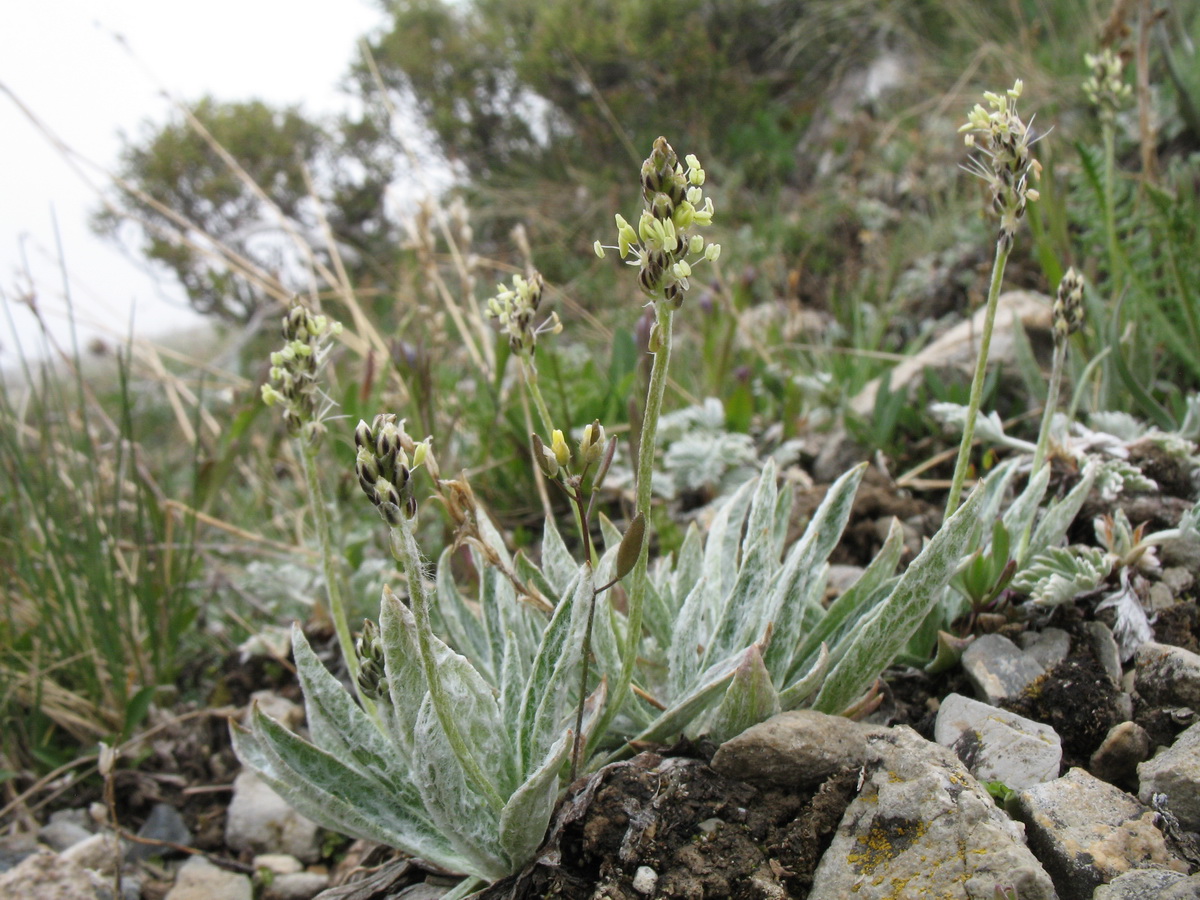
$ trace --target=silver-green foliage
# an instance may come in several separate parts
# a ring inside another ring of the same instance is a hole
[[[604,735],[591,733],[621,660],[626,618],[593,589],[613,578],[620,533],[602,519],[606,551],[594,570],[574,562],[552,522],[547,522],[540,567],[519,554],[514,560],[480,509],[477,516],[484,547],[471,548],[479,577],[475,603],[469,603],[451,577],[448,553],[441,558],[428,614],[421,612],[427,590],[410,590],[412,607],[385,590],[380,618],[385,697],[368,713],[321,664],[298,629],[292,635],[297,668],[305,696],[311,740],[303,739],[254,709],[246,728],[234,729],[237,754],[296,808],[326,828],[386,843],[455,871],[491,879],[511,873],[531,858],[544,834],[571,752],[587,610],[595,597],[589,706],[583,729],[591,766],[623,752],[629,740],[668,741],[683,733],[722,740],[784,709],[807,706],[840,713],[867,691],[937,603],[975,533],[986,491],[976,491],[898,579],[894,574],[902,549],[901,528],[894,524],[878,557],[833,605],[823,605],[829,556],[841,538],[864,467],[856,467],[833,484],[800,539],[786,547],[793,500],[790,490],[780,491],[773,461],[746,483],[717,511],[705,540],[693,526],[673,560],[660,560],[651,576],[637,678],[640,696],[630,696]],[[532,590],[551,603],[554,613],[543,614],[518,597]]]
[[[446,556],[439,572],[436,601],[447,633],[474,657],[469,660],[431,632],[421,636],[417,614],[388,590],[384,592],[380,620],[388,699],[378,704],[375,717],[365,712],[318,660],[298,628],[292,634],[296,666],[305,697],[311,742],[299,737],[255,709],[246,728],[233,730],[237,755],[303,814],[332,830],[385,843],[449,869],[489,879],[503,877],[528,860],[544,835],[570,746],[571,693],[581,660],[583,628],[593,583],[592,568],[578,565],[564,584],[561,564],[555,570],[561,591],[542,581],[556,609],[547,619],[519,601],[513,585],[479,552],[473,553],[481,574],[478,601],[482,614],[477,619],[449,578]],[[513,565],[497,534],[487,526],[484,538],[506,568]],[[438,690],[431,690],[423,660],[423,638],[437,670]],[[463,743],[456,748],[440,712],[450,708]]]

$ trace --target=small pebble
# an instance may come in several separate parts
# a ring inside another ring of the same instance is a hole
[[[656,888],[658,879],[658,873],[653,869],[647,866],[639,866],[635,873],[632,882],[633,889],[639,893],[648,896],[653,894]]]

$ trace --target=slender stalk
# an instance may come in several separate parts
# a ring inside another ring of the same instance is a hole
[[[359,664],[348,622],[341,589],[341,573],[334,551],[330,520],[317,470],[316,450],[299,441],[310,504],[313,511],[316,531],[321,552],[323,570],[331,615],[342,656],[346,663],[356,693],[360,693],[357,684]]]
[[[573,498],[579,520],[584,525],[582,532],[584,546],[585,568],[588,578],[592,583],[583,643],[579,698],[576,714],[569,782],[574,782],[578,771],[579,763],[584,748],[582,734],[584,710],[586,704],[588,680],[590,672],[591,645],[597,592],[594,588],[592,559],[594,550],[591,545],[590,534],[587,528],[582,495],[577,487]]]
[[[391,547],[393,555],[401,564],[407,579],[416,629],[419,652],[433,707],[449,743],[467,776],[482,796],[498,811],[504,808],[505,801],[477,761],[458,726],[452,701],[443,688],[431,640],[432,630],[429,608],[430,601],[426,587],[419,549],[409,520],[401,514],[399,524],[391,527]]]
[[[552,419],[547,405],[540,389],[539,379],[536,367],[531,360],[520,355],[520,361],[524,380],[538,413],[541,424],[548,436],[553,430]]]
[[[667,301],[658,301],[655,306],[657,321],[659,345],[654,354],[639,442],[637,469],[636,510],[649,524],[651,512],[652,486],[657,427],[661,412],[671,354],[673,310]],[[648,583],[648,555],[649,541],[644,539],[639,556],[631,575],[627,609],[627,634],[621,669],[600,722],[595,730],[595,736],[604,734],[611,720],[620,709],[629,691],[640,642],[644,602]]]
[[[522,371],[525,383],[533,400],[546,435],[550,436],[554,430],[550,413],[541,391],[537,370],[532,360],[520,355]],[[586,557],[593,567],[599,563],[598,556],[590,541],[582,507],[573,503],[575,523],[586,551]]]
[[[967,414],[962,437],[944,517],[948,519],[956,510],[960,501],[973,442],[977,415],[980,407],[992,334],[1003,274],[1012,243],[1001,239],[997,244],[977,362],[972,382]]]
[[[1068,344],[1064,341],[1056,345],[1053,359],[1046,404],[1044,409],[1031,469],[1031,475],[1039,470],[1045,459],[1049,441],[1049,435],[1053,418],[1056,410]]]

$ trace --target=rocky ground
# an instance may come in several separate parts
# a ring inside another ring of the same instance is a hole
[[[1178,900],[1200,896],[1200,637],[1195,585],[1200,577],[1200,548],[1178,544],[1162,548],[1162,571],[1146,584],[1144,601],[1154,616],[1155,638],[1123,661],[1106,616],[1087,598],[1041,619],[1012,615],[976,622],[979,633],[958,664],[935,676],[914,668],[889,671],[879,706],[861,722],[800,711],[781,715],[718,747],[692,744],[642,753],[573,784],[537,860],[523,872],[486,890],[487,898],[598,898],[990,898],[1010,887],[1022,898]],[[226,715],[241,715],[253,695],[294,728],[303,728],[301,699],[284,662],[261,656],[228,661],[206,708],[163,712],[140,757],[117,766],[110,807],[94,785],[56,783],[13,812],[0,848],[0,897],[210,900],[375,900],[437,897],[454,879],[377,847],[349,844],[298,816],[238,764],[230,751]],[[898,514],[918,537],[936,527],[936,509],[878,484],[865,484],[840,562],[852,566],[873,553],[879,522]],[[1182,504],[1161,496],[1130,499],[1130,519],[1168,526]]]

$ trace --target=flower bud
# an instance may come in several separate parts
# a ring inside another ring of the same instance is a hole
[[[566,467],[570,464],[571,458],[569,447],[564,437],[563,432],[559,429],[555,429],[552,434],[552,442],[551,447],[555,458],[560,466]]]

